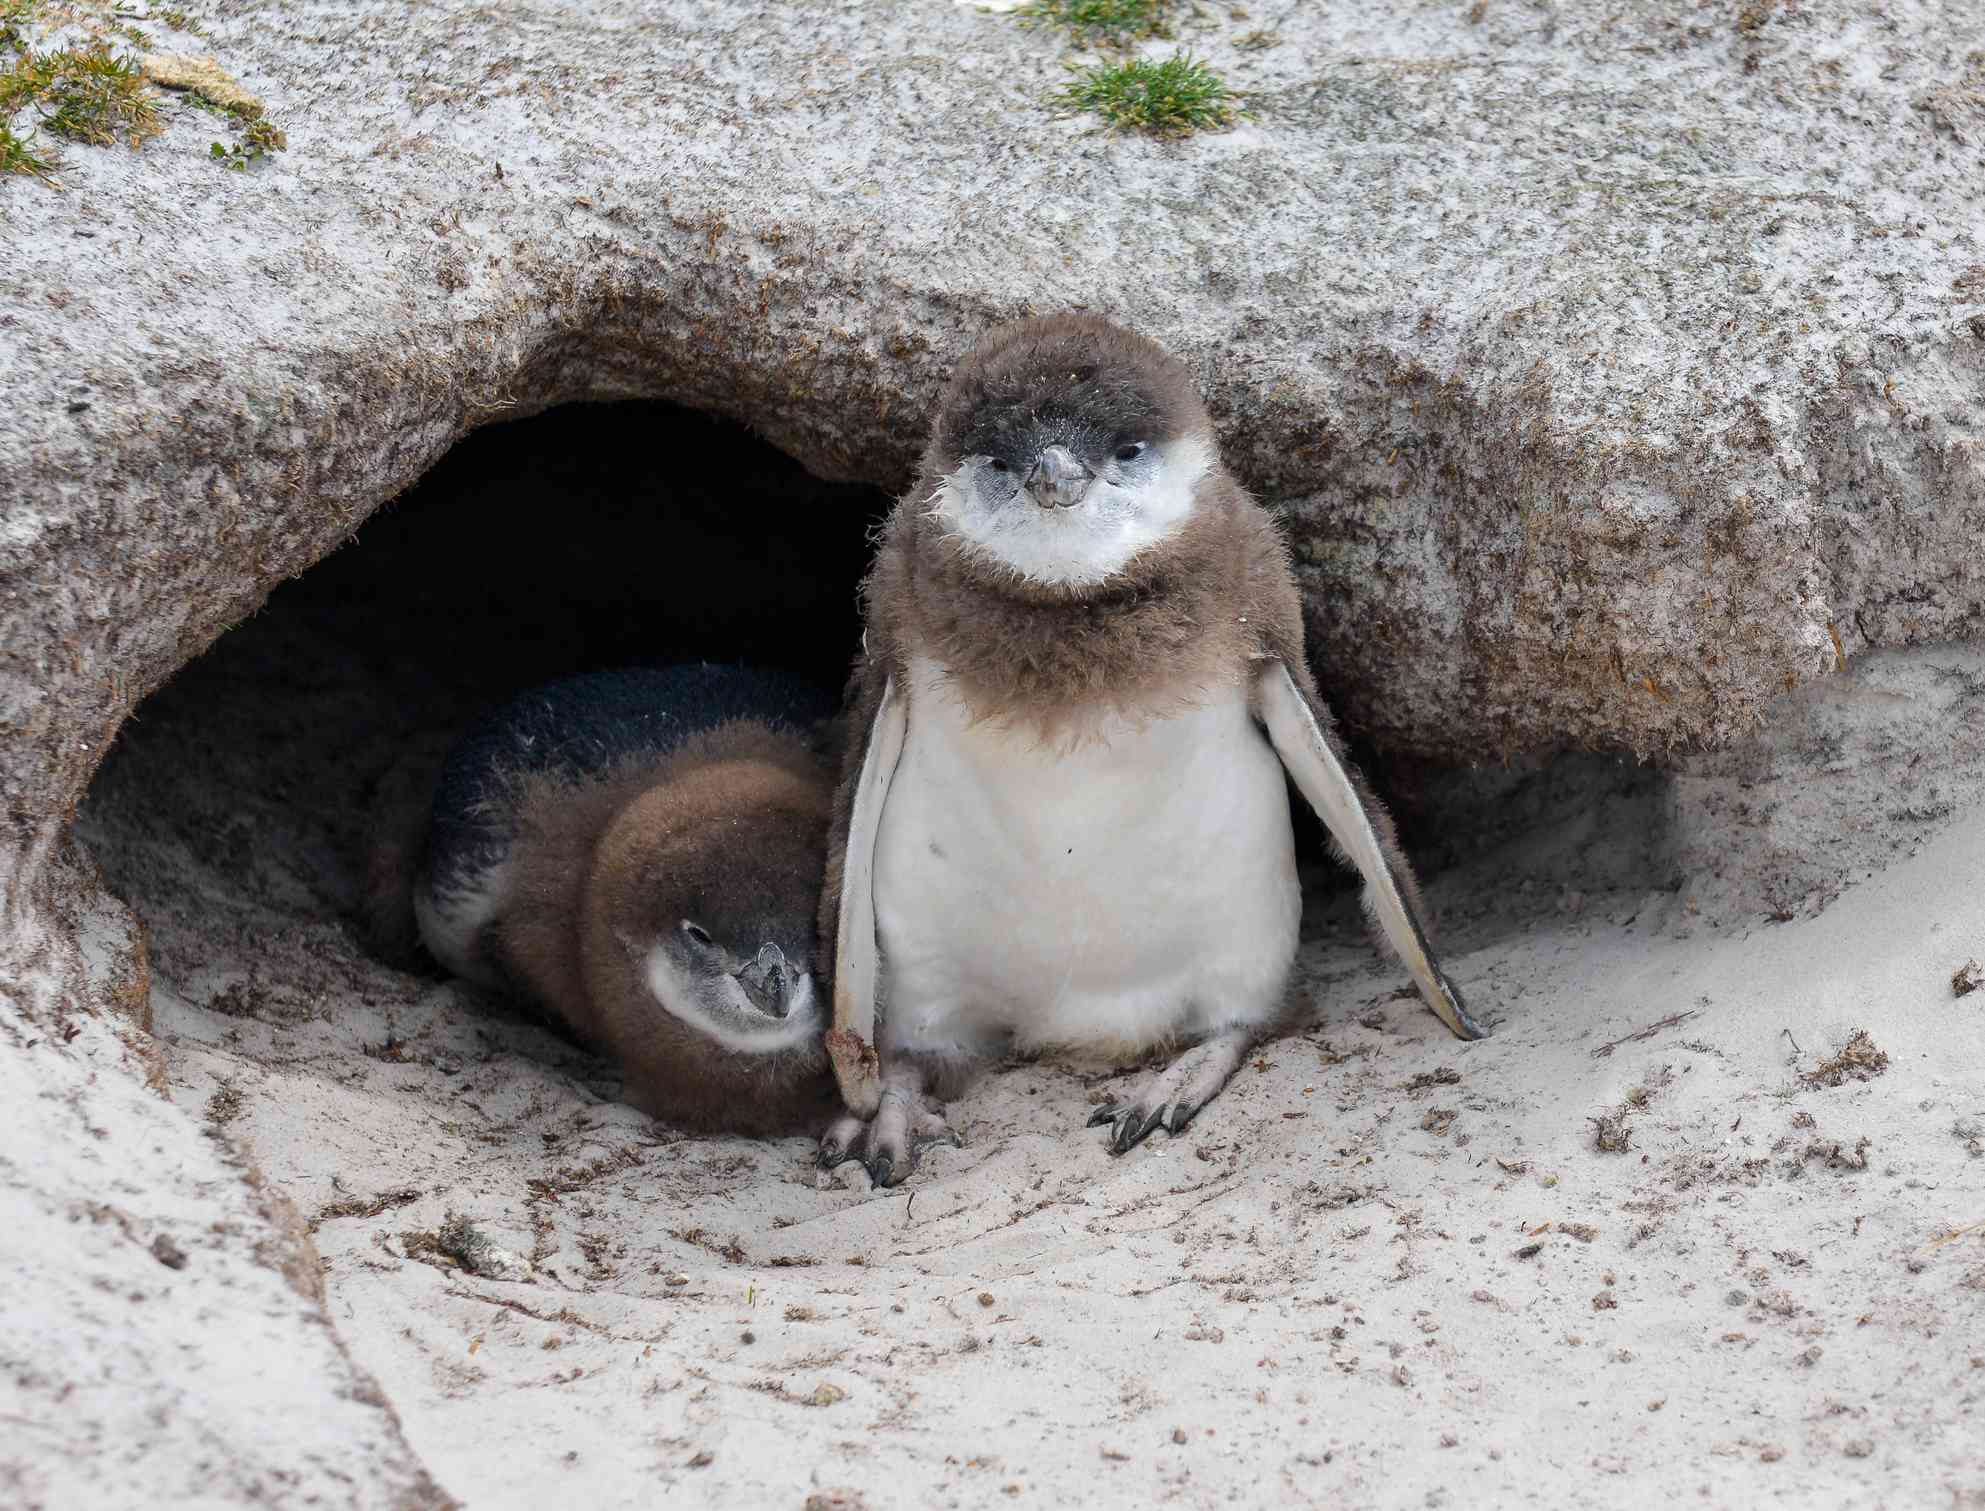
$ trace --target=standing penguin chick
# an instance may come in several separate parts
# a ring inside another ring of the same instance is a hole
[[[693,665],[584,675],[527,694],[483,721],[452,750],[439,779],[413,899],[421,939],[439,962],[464,979],[535,1000],[624,1066],[626,1101],[679,1127],[765,1133],[816,1127],[833,1105],[833,1085],[822,1043],[827,1003],[810,970],[833,783],[801,732],[832,708],[798,683],[746,668]]]
[[[882,1185],[906,1175],[913,1139],[943,1126],[923,1097],[937,1077],[999,1048],[1078,1047],[1128,1057],[1173,1041],[1199,1040],[1125,1104],[1098,1112],[1120,1154],[1161,1124],[1176,1134],[1221,1088],[1284,1000],[1301,913],[1285,769],[1366,881],[1366,903],[1428,1002],[1458,1037],[1482,1035],[1428,949],[1415,882],[1382,809],[1347,763],[1305,661],[1299,591],[1275,525],[1221,467],[1211,421],[1180,364],[1153,344],[1094,316],[1056,316],[993,330],[952,377],[914,488],[895,508],[864,591],[867,634],[851,687],[851,741],[838,798],[822,912],[823,959],[835,962],[835,1023],[827,1040],[850,1112],[822,1140],[822,1164],[859,1156]]]

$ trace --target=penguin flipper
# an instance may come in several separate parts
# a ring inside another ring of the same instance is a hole
[[[1330,832],[1343,856],[1358,870],[1366,883],[1365,901],[1394,952],[1405,963],[1423,998],[1456,1037],[1469,1041],[1487,1037],[1486,1031],[1469,1013],[1458,991],[1445,977],[1434,956],[1421,921],[1417,885],[1394,836],[1388,815],[1345,759],[1327,710],[1310,687],[1306,670],[1300,676],[1281,658],[1258,661],[1253,692],[1254,711],[1289,775]]]
[[[892,677],[886,679],[865,737],[861,761],[853,779],[846,834],[838,868],[838,907],[834,925],[833,1025],[825,1038],[838,1084],[849,1110],[863,1119],[874,1117],[881,1103],[880,1063],[874,1045],[880,962],[873,889],[875,844],[886,800],[903,749],[907,726],[907,702]]]

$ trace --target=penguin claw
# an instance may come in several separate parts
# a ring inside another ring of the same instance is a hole
[[[910,1177],[922,1152],[935,1144],[963,1147],[962,1137],[946,1122],[941,1109],[917,1096],[886,1096],[877,1116],[866,1123],[850,1115],[837,1119],[821,1137],[816,1156],[818,1167],[828,1171],[852,1161],[862,1164],[876,1189],[898,1185]]]
[[[1153,1110],[1134,1104],[1122,1112],[1116,1120],[1113,1134],[1109,1142],[1109,1149],[1112,1155],[1121,1155],[1135,1147],[1163,1123],[1166,1109],[1162,1104]]]
[[[853,1149],[864,1133],[865,1124],[851,1116],[843,1116],[835,1121],[821,1138],[817,1154],[817,1163],[822,1170],[831,1170],[855,1157]]]
[[[1172,1133],[1180,1132],[1189,1122],[1195,1110],[1172,1104],[1160,1104],[1155,1110],[1138,1104],[1109,1103],[1097,1108],[1087,1120],[1086,1127],[1111,1125],[1113,1130],[1107,1141],[1108,1152],[1119,1156],[1140,1143],[1152,1132],[1161,1127]]]
[[[1243,1029],[1220,1033],[1187,1051],[1167,1068],[1148,1079],[1129,1103],[1105,1103],[1088,1117],[1088,1126],[1112,1125],[1107,1147],[1111,1155],[1122,1155],[1142,1142],[1152,1131],[1161,1127],[1173,1136],[1184,1132],[1202,1108],[1220,1091],[1244,1055],[1251,1040]]]

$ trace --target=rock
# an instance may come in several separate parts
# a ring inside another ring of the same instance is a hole
[[[741,419],[825,477],[904,484],[949,360],[995,319],[1071,304],[1107,311],[1176,349],[1204,382],[1233,465],[1289,522],[1323,682],[1355,731],[1383,752],[1457,762],[1582,746],[1642,754],[1729,743],[1782,691],[1830,675],[1863,650],[1980,633],[1980,379],[1985,370],[1980,24],[1948,10],[1873,19],[1846,0],[1681,14],[1660,0],[1417,9],[1368,0],[1293,10],[1260,48],[1237,45],[1254,23],[1215,19],[1188,39],[1247,99],[1240,126],[1176,142],[1112,134],[1048,105],[1067,47],[1056,35],[957,4],[568,6],[540,13],[367,5],[332,12],[273,0],[200,20],[198,37],[143,18],[144,50],[212,56],[289,143],[232,173],[210,151],[236,129],[180,96],[160,97],[165,130],[138,150],[59,145],[61,189],[0,179],[0,1034],[24,1119],[9,1131],[4,1268],[79,1287],[71,1215],[93,1177],[57,1160],[87,1109],[116,1102],[132,1182],[240,1227],[227,1252],[279,1253],[279,1228],[181,1109],[148,1092],[141,946],[83,926],[103,897],[61,854],[65,828],[104,751],[140,700],[480,425],[578,399],[654,395]],[[294,1412],[351,1411],[363,1472],[408,1499],[438,1496],[342,1361],[318,1304],[303,1296],[261,1315]],[[231,1421],[211,1370],[134,1304],[131,1329],[63,1340],[74,1358],[121,1352],[191,1445]],[[105,1275],[222,1308],[275,1273],[206,1248],[181,1271],[103,1235]],[[142,1408],[105,1394],[62,1408],[91,1442],[121,1441]]]
[[[988,322],[1031,308],[1086,304],[1130,321],[1182,353],[1205,382],[1235,467],[1290,520],[1326,687],[1378,747],[1461,760],[1580,744],[1647,752],[1730,739],[1775,695],[1868,646],[1978,632],[1981,587],[1963,560],[1982,518],[1977,382],[1985,361],[1985,254],[1976,229],[1985,150],[1949,101],[1976,87],[1978,36],[1926,20],[1883,23],[1891,68],[1863,77],[1868,24],[1845,0],[1686,21],[1655,1],[1399,16],[1377,0],[1289,19],[1266,48],[1238,50],[1238,22],[1192,39],[1249,101],[1243,125],[1176,143],[1110,133],[1047,104],[1063,41],[972,8],[903,1],[826,13],[746,6],[623,17],[582,7],[537,24],[382,7],[338,29],[276,3],[213,21],[202,44],[292,143],[236,174],[205,155],[221,125],[175,96],[144,150],[66,149],[62,192],[8,182],[0,495],[11,499],[0,717],[11,743],[1,781],[14,829],[40,835],[81,789],[104,741],[140,698],[281,580],[324,554],[473,425],[572,399],[650,393],[742,418],[824,475],[903,483],[945,364]],[[153,50],[193,50],[155,22]]]

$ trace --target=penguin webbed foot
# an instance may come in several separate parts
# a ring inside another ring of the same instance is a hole
[[[899,1184],[909,1176],[923,1151],[936,1143],[962,1148],[964,1142],[949,1125],[942,1107],[926,1099],[921,1076],[912,1069],[893,1068],[885,1072],[880,1106],[874,1118],[867,1121],[848,1113],[833,1121],[819,1142],[818,1165],[829,1171],[850,1160],[862,1162],[877,1189]]]
[[[1087,1126],[1111,1125],[1107,1146],[1111,1155],[1123,1155],[1161,1126],[1172,1136],[1183,1132],[1200,1110],[1220,1092],[1244,1058],[1252,1042],[1252,1034],[1241,1028],[1220,1033],[1186,1051],[1168,1066],[1148,1077],[1130,1102],[1103,1104],[1087,1119]]]

